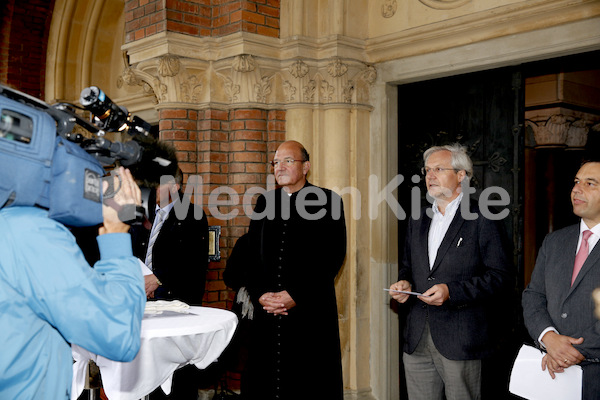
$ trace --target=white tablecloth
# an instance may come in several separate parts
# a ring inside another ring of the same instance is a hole
[[[231,340],[238,322],[235,314],[227,310],[205,307],[189,307],[189,315],[168,311],[158,314],[145,315],[142,322],[140,351],[134,360],[127,363],[112,361],[92,353],[76,345],[71,345],[75,362],[73,366],[73,377],[72,398],[76,400],[83,390],[86,377],[86,368],[89,360],[93,360],[100,369],[104,390],[109,400],[134,400],[142,398],[161,385],[166,394],[170,393],[173,371],[190,363],[202,370],[218,358]]]

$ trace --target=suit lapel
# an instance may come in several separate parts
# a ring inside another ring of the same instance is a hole
[[[425,209],[421,219],[422,223],[420,225],[419,223],[418,242],[422,249],[420,254],[424,254],[427,255],[427,268],[429,268],[430,262],[429,264],[428,251],[428,237],[430,226],[432,221]]]
[[[162,225],[162,226],[159,233],[157,237],[157,240],[159,240],[163,234],[170,231],[173,225],[176,218],[175,214],[175,210],[173,206],[165,218],[166,218]]]
[[[571,288],[571,290],[574,290],[582,280],[587,273],[600,261],[600,243],[597,243],[594,247],[592,251],[587,258],[582,267],[576,279]],[[576,239],[574,247],[576,251],[577,242],[579,239],[579,235],[574,235]],[[571,269],[571,274],[568,278],[571,279],[572,271]],[[573,258],[573,265],[574,263],[574,256]]]
[[[577,247],[579,225],[573,227],[572,231],[567,234],[561,254],[561,259],[557,261],[557,278],[554,283],[559,289],[560,295],[564,297],[563,301],[567,298],[570,293],[575,286],[576,285],[571,286],[571,282],[574,265],[574,263]]]
[[[459,232],[464,222],[464,220],[461,215],[460,205],[450,225],[438,250],[434,264],[431,270],[432,273],[438,268],[446,253],[450,247],[455,241],[455,239]]]

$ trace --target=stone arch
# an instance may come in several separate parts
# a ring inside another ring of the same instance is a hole
[[[149,122],[156,122],[159,118],[154,108],[153,95],[144,90],[142,85],[134,85],[124,84],[123,74],[129,66],[128,58],[121,48],[124,43],[125,17],[125,5],[123,0],[56,0],[48,38],[45,92],[46,101],[52,103],[58,101],[77,102],[81,92],[84,88],[92,85],[100,87],[113,101]]]

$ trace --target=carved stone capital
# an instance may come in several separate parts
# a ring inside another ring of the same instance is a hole
[[[237,72],[250,72],[254,71],[256,67],[256,63],[252,55],[248,55],[244,54],[244,55],[235,56],[232,64],[232,68]]]
[[[130,66],[125,68],[117,84],[119,86],[125,84],[132,86],[138,85],[142,87],[146,95],[153,96],[153,100],[154,104],[159,104],[165,102],[177,102],[192,103],[202,101],[202,96],[204,84],[200,76],[190,71],[185,64],[187,60],[181,58],[176,56],[165,55]]]
[[[167,55],[166,56],[160,57],[158,61],[158,74],[162,77],[173,77],[179,74],[181,67],[181,63],[179,57]]]
[[[570,148],[584,148],[587,143],[589,130],[590,130],[590,123],[582,119],[580,119],[571,123],[567,132],[566,145]]]
[[[536,147],[565,147],[569,149],[584,149],[587,143],[589,132],[600,119],[600,115],[584,112],[562,107],[550,107],[550,108],[531,111],[527,111],[525,117],[526,126],[533,131],[534,138]]]
[[[562,147],[566,146],[567,133],[572,120],[572,119],[562,114],[556,114],[551,116],[546,121],[535,122],[531,120],[526,120],[526,123],[533,131],[536,143],[538,147]]]
[[[328,105],[337,104],[346,106],[350,105],[370,108],[370,89],[377,79],[377,69],[372,65],[366,64],[353,58],[336,56],[321,60],[295,56],[283,60],[272,56],[268,57],[251,54],[241,54],[213,61],[175,55],[159,55],[126,67],[119,79],[121,85],[125,84],[142,86],[146,93],[152,93],[156,103],[187,103],[188,107],[210,107],[253,106],[278,108],[293,104]]]

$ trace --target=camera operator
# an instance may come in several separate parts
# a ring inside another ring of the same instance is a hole
[[[101,356],[118,361],[132,361],[140,348],[140,332],[146,297],[143,280],[137,258],[133,257],[128,225],[119,220],[116,208],[128,204],[141,204],[140,191],[128,170],[119,167],[120,182],[114,175],[115,187],[121,186],[111,201],[112,207],[103,205],[103,221],[97,240],[101,258],[92,269],[86,261],[73,236],[64,225],[48,217],[48,210],[32,206],[13,206],[0,209],[0,333],[2,352],[0,359],[0,399],[70,399],[72,380],[72,359],[70,343],[74,343]],[[106,191],[108,182],[103,182]]]

